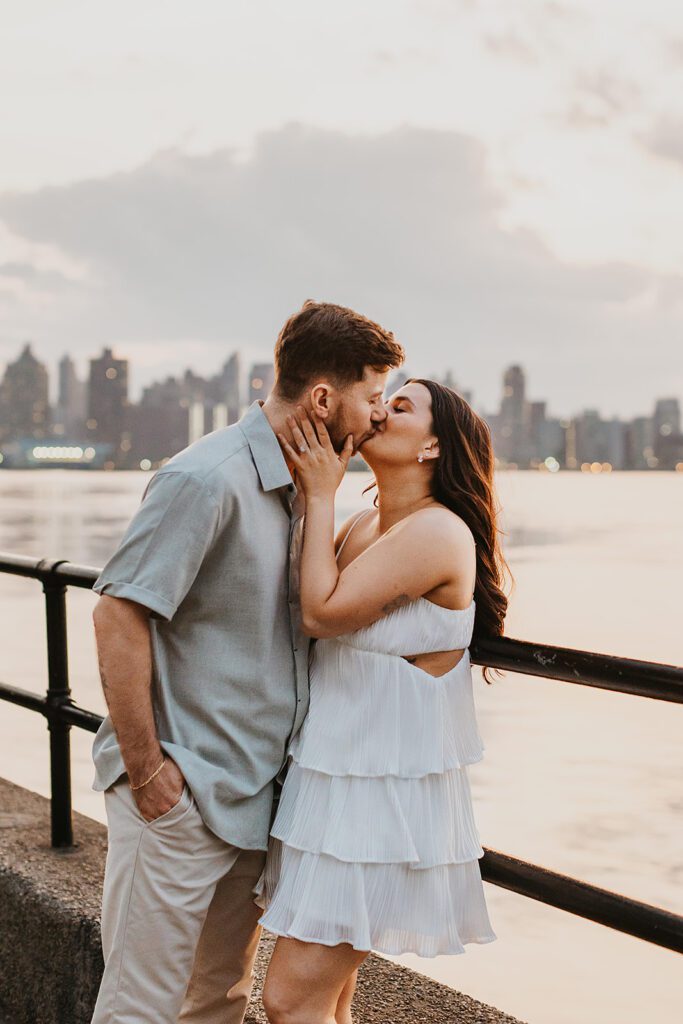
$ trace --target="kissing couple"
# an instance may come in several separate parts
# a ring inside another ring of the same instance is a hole
[[[152,477],[123,538],[93,587],[100,596],[93,614],[102,683],[109,712],[94,741],[95,789],[104,791],[109,834],[102,912],[104,973],[92,1024],[242,1024],[248,1003],[261,927],[277,936],[262,995],[270,1024],[349,1024],[357,971],[370,950],[426,956],[463,953],[465,944],[493,941],[478,861],[483,854],[472,809],[467,766],[482,758],[483,746],[476,724],[469,653],[471,638],[501,636],[507,607],[493,483],[494,460],[488,427],[457,392],[432,380],[412,379],[385,400],[387,373],[403,363],[404,351],[392,334],[353,309],[309,300],[283,326],[274,349],[275,385],[266,402],[254,402],[237,423],[208,434],[166,462]],[[335,495],[354,452],[359,452],[375,475],[374,503],[350,517],[335,535]]]

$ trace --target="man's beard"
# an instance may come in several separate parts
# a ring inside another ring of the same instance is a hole
[[[346,425],[343,416],[339,414],[327,423],[327,427],[331,442],[334,449],[338,454],[343,450],[344,444],[349,431],[345,429]]]
[[[337,417],[328,423],[327,427],[331,442],[334,449],[338,454],[342,452],[346,439],[351,432],[342,415],[338,415]],[[365,433],[359,438],[354,436],[353,443],[353,454],[357,453],[360,445],[377,431],[372,430]]]

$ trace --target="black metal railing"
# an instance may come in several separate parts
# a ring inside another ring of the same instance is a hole
[[[65,849],[73,846],[69,733],[72,725],[96,733],[102,717],[77,706],[72,700],[68,672],[66,608],[66,591],[69,586],[90,589],[100,570],[67,562],[42,560],[0,553],[0,572],[40,580],[45,595],[48,659],[48,687],[45,697],[0,682],[0,698],[46,716],[50,737],[52,846]],[[480,863],[483,879],[509,890],[671,950],[683,952],[683,917],[664,909],[646,904],[496,851],[486,848]],[[473,663],[489,665],[494,668],[683,704],[683,668],[503,638],[472,643],[470,652]]]

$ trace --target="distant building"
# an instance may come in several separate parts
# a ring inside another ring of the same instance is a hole
[[[129,413],[130,431],[130,452],[127,458],[128,465],[135,466],[146,461],[155,466],[161,461],[171,457],[209,432],[222,428],[238,420],[242,410],[239,353],[234,353],[224,364],[220,372],[211,378],[204,378],[187,369],[181,378],[168,377],[165,381],[155,383],[145,389],[139,404],[131,408]]]
[[[607,451],[607,456],[605,461],[611,466],[613,470],[622,470],[626,468],[626,431],[624,422],[615,417],[605,422],[605,427]]]
[[[627,436],[626,425],[617,418],[603,420],[597,410],[586,410],[581,416],[573,418],[568,431],[567,464],[569,468],[579,468],[597,463],[614,470],[624,469],[627,465]]]
[[[495,455],[504,462],[524,466],[528,464],[530,455],[529,446],[529,410],[525,395],[525,375],[520,365],[513,365],[505,371],[503,381],[503,394],[499,412],[496,419],[496,434],[494,440]]]
[[[258,399],[265,400],[271,392],[274,382],[274,367],[272,363],[257,363],[252,366],[249,378],[249,406]]]
[[[653,420],[655,438],[672,434],[677,434],[681,433],[681,413],[679,401],[676,398],[658,399],[655,405]]]
[[[528,449],[529,458],[533,460],[542,461],[542,452],[545,446],[546,405],[546,401],[533,401],[528,403],[526,416]]]
[[[660,438],[657,447],[657,468],[664,470],[673,470],[683,467],[683,433],[671,433]]]
[[[55,411],[53,426],[53,433],[69,437],[85,437],[85,424],[87,409],[87,390],[86,383],[78,378],[74,362],[69,355],[65,354],[58,364],[58,399]]]
[[[634,470],[640,470],[656,468],[656,457],[654,453],[654,423],[652,417],[643,416],[635,418],[625,425],[625,436],[626,468]]]
[[[574,433],[574,443],[573,448],[577,467],[595,461],[603,461],[602,457],[598,458],[601,445],[601,423],[598,411],[590,409],[572,418],[572,426]]]
[[[146,460],[153,466],[171,457],[189,444],[189,410],[192,403],[185,381],[169,377],[165,381],[156,383],[145,389],[139,403],[129,408],[128,424],[130,436],[123,441],[125,448],[130,444],[125,463],[135,468]]]
[[[90,370],[86,427],[86,436],[93,440],[113,445],[115,451],[119,451],[127,429],[128,397],[128,360],[115,358],[111,349],[105,348],[101,356],[90,361]]]
[[[655,405],[653,420],[653,444],[654,456],[657,460],[657,465],[670,463],[677,446],[675,439],[681,434],[681,413],[679,401],[675,398],[659,399]],[[674,468],[670,464],[668,468]]]
[[[527,416],[526,447],[529,463],[535,466],[541,465],[549,459],[553,459],[561,466],[566,465],[566,426],[560,419],[547,417],[547,403],[543,401],[532,401],[527,404]]]
[[[0,388],[0,440],[10,440],[20,438],[44,438],[48,432],[50,415],[48,389],[48,373],[46,367],[32,353],[30,344],[27,343],[16,361],[7,366]]]
[[[219,374],[210,380],[208,397],[214,406],[225,406],[226,425],[236,422],[240,417],[242,410],[242,404],[240,380],[241,376],[241,366],[239,353],[235,352],[224,364]]]
[[[675,469],[677,465],[683,461],[683,438],[681,434],[681,411],[678,399],[674,398],[659,399],[655,405],[653,420],[653,449],[654,457],[657,461],[657,468],[664,469]]]

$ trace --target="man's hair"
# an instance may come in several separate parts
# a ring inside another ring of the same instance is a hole
[[[307,300],[299,311],[289,317],[279,334],[274,353],[276,394],[287,400],[297,399],[309,383],[326,376],[338,386],[362,380],[367,366],[381,373],[401,365],[405,357],[403,347],[394,340],[393,334],[366,317],[348,308],[334,304]]]

